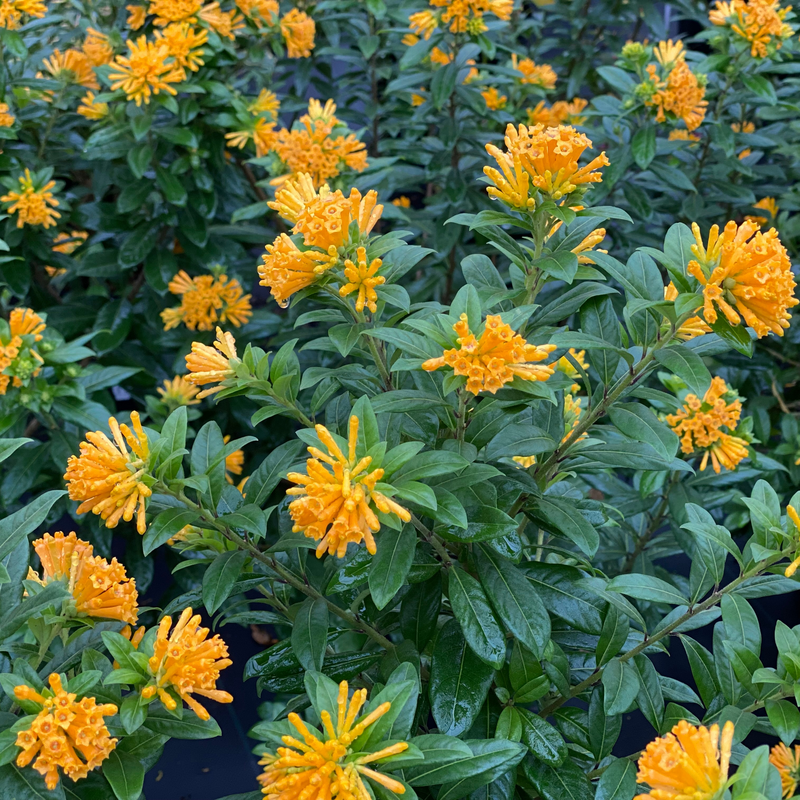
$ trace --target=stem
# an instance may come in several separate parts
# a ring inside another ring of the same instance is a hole
[[[416,516],[412,514],[411,522],[414,527],[433,548],[439,556],[442,561],[445,568],[450,568],[454,563],[441,538],[426,527]]]
[[[391,375],[386,364],[382,349],[377,346],[375,340],[368,334],[365,338],[369,349],[372,355],[385,387],[386,391],[390,391],[394,388],[393,385]]]
[[[466,421],[468,398],[468,393],[463,387],[458,390],[458,409],[456,413],[457,428],[456,431],[456,439],[463,444],[467,424]]]

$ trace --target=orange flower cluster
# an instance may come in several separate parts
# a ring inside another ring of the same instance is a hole
[[[351,133],[344,135],[338,131],[344,127],[335,115],[336,105],[329,99],[323,107],[318,100],[312,99],[309,103],[308,113],[302,116],[299,121],[301,127],[290,129],[282,129],[277,132],[272,147],[279,158],[287,167],[288,177],[306,173],[311,176],[315,187],[319,187],[328,180],[337,177],[345,167],[360,172],[368,166],[366,147]]]
[[[210,275],[191,277],[182,269],[170,282],[168,286],[171,293],[181,297],[181,305],[175,308],[169,308],[162,311],[161,315],[165,330],[170,330],[182,323],[190,330],[208,331],[214,329],[217,322],[228,323],[236,327],[246,324],[252,315],[250,300],[251,295],[244,295],[240,283],[235,279],[229,279],[224,274],[217,277]]]
[[[358,292],[355,307],[357,312],[361,313],[366,305],[373,314],[377,312],[377,295],[375,287],[385,283],[385,277],[377,274],[382,266],[382,260],[378,258],[373,259],[368,266],[365,247],[358,247],[357,252],[357,262],[347,259],[344,265],[344,274],[348,282],[339,289],[340,296],[345,297],[354,292]]]
[[[770,215],[768,217],[757,215],[747,215],[745,219],[756,223],[763,227],[769,223],[774,222],[777,218],[779,207],[774,197],[765,197],[754,204],[754,208],[758,208],[766,211]]]
[[[218,634],[208,639],[209,629],[200,627],[201,617],[193,614],[192,608],[185,608],[173,629],[171,617],[165,616],[160,622],[153,648],[153,655],[148,662],[148,670],[153,679],[142,689],[142,698],[147,699],[157,696],[168,710],[177,709],[177,702],[169,690],[174,691],[196,714],[200,719],[208,720],[211,714],[191,695],[195,694],[223,703],[230,703],[234,698],[227,692],[215,688],[221,671],[231,665],[226,644]]]
[[[42,690],[41,694],[26,685],[18,685],[14,690],[16,699],[39,704],[42,708],[28,728],[17,732],[16,744],[21,750],[16,760],[17,767],[25,767],[35,759],[32,768],[44,776],[47,789],[54,791],[59,781],[59,768],[74,781],[83,779],[106,759],[117,743],[117,739],[111,739],[103,717],[117,714],[117,707],[112,704],[98,704],[94,698],[87,697],[77,700],[76,694],[67,692],[63,687],[60,675],[53,673],[49,677],[50,690]]]
[[[296,180],[287,179],[269,206],[293,224],[292,232],[303,236],[304,247],[313,249],[300,250],[290,237],[282,233],[267,249],[258,268],[261,285],[269,287],[274,298],[282,307],[286,307],[292,294],[311,285],[324,273],[339,261],[339,250],[350,243],[350,225],[356,223],[360,240],[369,235],[382,214],[383,206],[377,203],[377,194],[373,190],[363,196],[353,187],[348,198],[339,190],[332,192],[325,183],[316,191],[310,175],[301,173]],[[371,281],[376,280],[373,274],[364,277]]]
[[[720,794],[727,783],[734,729],[732,721],[726,722],[720,735],[719,726],[715,724],[709,729],[703,726],[696,727],[682,719],[669,733],[649,743],[638,761],[637,781],[651,786],[649,792],[638,795],[634,800],[710,800]]]
[[[658,44],[654,49],[654,55],[659,65],[649,64],[646,68],[650,81],[642,86],[645,105],[657,108],[656,118],[658,122],[665,122],[668,114],[683,120],[689,133],[693,131],[704,121],[707,105],[705,98],[705,86],[691,70],[685,60],[685,54],[682,42],[669,40]]]
[[[239,9],[246,17],[254,22],[259,29],[265,24],[271,27],[276,24],[280,11],[278,0],[236,0],[236,4]]]
[[[289,473],[286,478],[299,486],[288,489],[287,495],[298,497],[289,504],[289,512],[294,523],[292,532],[300,532],[319,543],[316,549],[317,558],[321,558],[325,552],[343,559],[350,543],[360,544],[363,540],[370,555],[376,553],[376,545],[373,534],[380,530],[380,521],[372,509],[371,503],[383,514],[394,514],[404,522],[411,521],[411,515],[406,509],[376,489],[376,484],[383,476],[384,470],[379,468],[368,472],[373,457],[357,458],[359,419],[354,415],[350,417],[346,457],[328,429],[321,425],[315,425],[317,436],[328,452],[324,452],[316,447],[308,447],[311,457],[306,464],[306,473]]]
[[[480,92],[485,102],[488,109],[493,110],[499,110],[505,107],[508,99],[506,95],[501,95],[496,87],[490,87]]]
[[[309,57],[315,45],[315,21],[305,13],[293,7],[280,21],[280,27],[287,49],[288,58],[300,58]]]
[[[100,87],[93,69],[93,63],[84,51],[71,49],[62,54],[59,50],[55,49],[49,59],[44,59],[43,64],[47,72],[55,79],[67,84],[77,84],[97,91]]]
[[[19,190],[11,190],[0,198],[2,202],[9,204],[7,211],[11,214],[17,213],[17,227],[21,228],[25,225],[42,225],[45,229],[55,225],[60,213],[54,210],[60,204],[50,190],[55,186],[55,181],[51,180],[38,188],[31,174],[30,170],[26,168],[24,174],[18,178]]]
[[[537,65],[531,58],[525,58],[519,61],[516,54],[512,54],[512,68],[521,73],[520,83],[527,85],[532,85],[547,89],[554,89],[557,79],[557,75],[551,66],[547,64]]]
[[[24,15],[37,18],[43,18],[47,10],[45,4],[39,0],[0,0],[0,28],[11,30],[17,29],[20,25]]]
[[[430,12],[420,12],[430,14],[436,21],[434,28],[440,24],[447,27],[453,33],[467,33],[471,35],[479,35],[488,29],[483,18],[485,14],[490,13],[504,21],[509,21],[513,8],[513,0],[430,0],[430,5],[434,8],[439,8],[444,10],[435,15]],[[418,19],[411,25],[413,31],[421,30],[423,34],[430,28],[430,23],[422,24],[423,20],[418,15],[412,15]],[[426,38],[431,36],[429,32]]]
[[[352,743],[387,713],[392,703],[383,703],[371,712],[359,718],[359,713],[368,699],[366,689],[356,690],[348,703],[349,685],[344,681],[339,684],[336,723],[326,709],[322,711],[321,716],[325,737],[324,741],[309,729],[296,713],[290,713],[288,719],[303,741],[290,735],[282,736],[283,748],[277,748],[277,754],[266,753],[259,763],[266,769],[258,778],[267,799],[298,798],[322,800],[333,797],[350,800],[371,800],[374,795],[364,784],[363,777],[367,778],[396,794],[404,794],[404,784],[366,766],[406,751],[409,745],[405,742],[397,742],[375,752],[351,758]]]
[[[97,102],[94,93],[90,91],[81,99],[81,102],[77,109],[77,113],[91,120],[100,120],[109,114],[109,107],[107,103],[103,102]]]
[[[65,254],[70,254],[83,244],[88,239],[89,235],[86,231],[74,230],[68,233],[66,232],[61,232],[55,237],[52,249],[53,251]]]
[[[156,26],[165,26],[171,22],[195,21],[202,6],[202,0],[150,0],[147,13],[156,17],[155,22]]]
[[[133,430],[124,424],[120,426],[114,417],[108,418],[113,440],[101,431],[87,432],[85,441],[80,444],[80,456],[70,455],[64,476],[70,499],[82,502],[76,511],[80,514],[89,511],[99,515],[108,528],[115,528],[120,520],[131,521],[136,514],[138,532],[143,535],[146,530],[145,508],[152,491],[145,482],[150,454],[147,434],[143,431],[138,412],[134,411],[130,413]]]
[[[579,373],[578,369],[574,366],[573,361],[565,355],[559,358],[556,364],[556,369],[568,377],[574,380],[578,377]],[[589,370],[589,365],[585,359],[585,350],[577,351],[571,347],[568,352],[571,357],[585,370]],[[579,383],[573,383],[569,391],[576,394],[581,388]]]
[[[191,352],[186,358],[186,365],[189,372],[185,379],[194,386],[201,386],[221,382],[234,376],[234,370],[230,361],[238,361],[234,337],[230,333],[224,332],[218,327],[216,331],[216,338],[213,348],[198,342],[193,342]],[[200,400],[223,389],[222,384],[202,391],[197,394],[197,399]]]
[[[9,105],[6,103],[0,103],[0,127],[10,127],[14,125],[16,118],[10,111]]]
[[[199,14],[200,20],[206,24],[208,28],[216,33],[222,38],[226,38],[230,40],[234,40],[236,35],[246,27],[242,15],[235,10],[231,10],[226,12],[222,11],[217,1],[203,7]]]
[[[204,64],[202,47],[207,41],[208,34],[205,30],[193,28],[191,24],[184,21],[169,24],[160,31],[156,32],[156,44],[165,45],[167,52],[167,56],[173,59],[173,64],[190,71],[195,72]]]
[[[151,96],[164,91],[174,96],[178,92],[171,84],[183,82],[186,76],[182,67],[170,57],[168,45],[162,41],[156,42],[148,41],[144,35],[134,42],[130,40],[126,42],[129,52],[127,56],[118,55],[112,63],[112,71],[109,75],[112,90],[123,89],[128,100],[134,100],[137,106],[141,106],[143,102],[149,104]]]
[[[543,360],[557,347],[551,344],[539,346],[530,345],[497,315],[487,315],[484,329],[479,338],[470,332],[466,314],[462,314],[459,321],[453,326],[459,347],[444,351],[443,356],[425,361],[421,367],[426,371],[433,371],[445,366],[451,367],[456,375],[468,377],[466,390],[476,395],[484,390],[493,394],[517,376],[524,380],[545,381],[554,373],[553,365],[533,365]]]
[[[540,124],[528,127],[520,124],[518,129],[509,123],[505,137],[506,152],[491,144],[486,145],[487,152],[496,160],[502,171],[486,166],[483,171],[495,185],[487,188],[488,195],[505,203],[514,208],[529,210],[535,206],[535,198],[530,195],[531,189],[538,190],[556,200],[560,200],[587,184],[601,181],[602,177],[596,170],[610,163],[603,152],[584,167],[579,167],[578,162],[585,150],[593,146],[588,137],[569,126],[562,126],[547,128]]]
[[[792,36],[794,32],[793,27],[784,21],[786,16],[791,10],[791,6],[782,8],[777,0],[717,0],[714,8],[709,13],[709,21],[713,24],[719,26],[729,25],[732,31],[751,44],[750,54],[754,58],[762,58],[767,56],[770,49],[779,50],[783,40]]]
[[[87,34],[82,47],[83,52],[90,62],[95,67],[110,63],[114,55],[114,50],[107,35],[91,27],[87,29]]]
[[[581,114],[589,102],[583,98],[577,97],[570,101],[557,101],[550,106],[543,100],[538,103],[534,109],[526,109],[529,125],[541,124],[547,127],[556,127],[562,124],[575,125],[582,125],[586,118]]]
[[[714,472],[719,474],[722,466],[727,470],[734,470],[738,463],[747,456],[747,441],[721,429],[735,430],[740,418],[742,406],[738,399],[730,399],[736,395],[720,377],[715,377],[702,400],[692,393],[685,397],[683,408],[671,415],[666,415],[666,422],[680,438],[682,453],[690,455],[698,451],[704,451],[700,467],[701,471],[705,470],[710,457]]]
[[[680,326],[676,333],[677,338],[683,341],[688,341],[697,337],[711,332],[711,328],[698,316],[690,318]],[[664,300],[673,302],[677,299],[679,292],[671,280],[664,290]]]
[[[40,559],[43,572],[41,577],[30,567],[26,578],[45,586],[53,581],[62,581],[66,583],[77,614],[100,619],[112,619],[135,625],[138,616],[137,593],[134,579],[127,577],[124,566],[114,558],[109,562],[102,557],[93,555],[93,548],[91,544],[77,538],[74,531],[66,536],[60,531],[52,535],[46,532],[43,537],[33,542],[33,547]]]
[[[165,403],[171,410],[183,406],[197,405],[201,402],[197,397],[199,389],[194,385],[183,375],[177,375],[171,380],[167,379],[163,382],[163,386],[156,389],[161,398],[161,402]]]
[[[742,320],[753,329],[759,338],[766,336],[771,332],[781,337],[790,323],[789,309],[800,303],[794,296],[796,286],[788,254],[774,228],[762,233],[757,222],[746,221],[739,225],[730,220],[720,235],[718,226],[714,225],[709,232],[708,245],[704,246],[698,224],[693,223],[692,228],[697,243],[690,248],[696,258],[688,263],[688,272],[702,284],[704,297],[703,316],[710,325],[717,321],[717,307],[732,325],[738,325]]]
[[[782,788],[782,796],[787,800],[795,795],[800,776],[800,745],[795,745],[793,749],[782,743],[779,744],[771,748],[769,761],[778,771],[780,775]]]
[[[39,375],[44,360],[33,345],[42,339],[42,332],[46,327],[43,319],[30,308],[16,308],[11,311],[8,322],[8,334],[0,336],[0,395],[5,395],[10,384],[17,389],[27,383],[30,379]],[[26,335],[33,338],[26,341]]]
[[[797,538],[800,533],[800,516],[795,508],[790,503],[786,508],[787,513],[787,517],[791,522],[794,527],[793,538]],[[790,578],[795,574],[800,566],[800,542],[796,553],[797,557],[786,568],[784,573],[785,577]],[[790,527],[790,534],[792,533]]]

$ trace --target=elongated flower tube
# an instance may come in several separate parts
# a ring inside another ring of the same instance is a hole
[[[796,745],[791,748],[782,743],[771,748],[769,759],[770,763],[777,769],[780,775],[782,788],[782,797],[788,800],[795,795],[800,776],[800,746]]]
[[[682,719],[668,734],[649,743],[638,762],[637,782],[650,785],[650,791],[637,796],[634,800],[710,800],[720,795],[727,782],[734,728],[732,721],[726,722],[721,734],[718,725],[696,727]]]
[[[376,489],[376,484],[383,476],[384,470],[380,468],[368,471],[373,459],[369,456],[358,459],[356,453],[358,439],[359,419],[354,414],[350,419],[346,456],[326,427],[317,424],[315,430],[327,453],[315,447],[307,448],[312,458],[307,460],[306,473],[288,473],[287,480],[299,485],[287,490],[287,495],[296,496],[289,506],[294,532],[303,532],[305,536],[319,542],[316,551],[318,559],[326,553],[342,558],[346,553],[348,544],[365,542],[368,552],[374,555],[377,550],[373,534],[380,530],[380,522],[372,507],[386,514],[394,514],[406,523],[412,517],[406,509]]]
[[[217,328],[214,346],[210,347],[201,343],[193,342],[191,352],[185,359],[189,373],[186,377],[187,381],[196,386],[203,386],[224,381],[234,376],[234,371],[231,365],[231,361],[238,361],[234,337],[229,333]],[[203,390],[196,395],[199,400],[222,390],[225,386],[219,385]]]
[[[345,680],[339,684],[337,702],[338,712],[335,721],[327,710],[322,710],[323,739],[310,729],[296,713],[289,714],[288,719],[300,738],[288,734],[282,737],[284,747],[277,748],[276,754],[267,752],[259,763],[266,768],[259,778],[266,800],[327,800],[334,798],[353,800],[372,800],[373,795],[365,786],[364,777],[399,795],[405,794],[404,784],[368,766],[408,750],[408,742],[397,742],[371,753],[356,754],[350,745],[391,709],[391,703],[387,702],[380,705],[370,713],[358,716],[367,699],[367,689],[356,690],[348,703],[349,686]]]
[[[130,413],[133,430],[124,424],[120,426],[114,417],[108,418],[113,441],[104,433],[98,431],[86,433],[86,440],[80,444],[80,456],[70,455],[65,476],[70,499],[81,501],[77,513],[92,512],[99,515],[109,529],[116,527],[120,520],[130,521],[136,516],[138,533],[144,534],[146,529],[145,507],[152,491],[146,482],[150,453],[147,435],[142,427],[138,412]]]

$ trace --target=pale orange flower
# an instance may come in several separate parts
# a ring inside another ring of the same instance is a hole
[[[792,748],[787,747],[784,743],[779,743],[771,748],[769,760],[778,771],[780,775],[782,788],[782,797],[788,799],[794,796],[800,777],[800,745],[796,745]]]
[[[41,225],[46,229],[55,225],[57,220],[62,215],[53,209],[59,206],[59,202],[50,191],[55,185],[55,181],[51,180],[39,188],[35,186],[30,170],[26,168],[24,174],[19,177],[20,191],[12,190],[0,197],[0,201],[10,204],[7,210],[10,214],[17,213],[17,221],[16,226],[21,229],[25,224],[33,226]]]
[[[288,13],[281,18],[280,29],[287,48],[287,57],[292,58],[302,58],[309,57],[315,45],[315,24],[313,19],[306,13],[293,7]]]
[[[196,386],[202,386],[227,380],[235,375],[231,362],[238,363],[235,341],[232,335],[217,328],[214,347],[210,347],[201,343],[193,342],[190,354],[185,357],[186,365],[189,372],[185,379]],[[223,389],[222,384],[202,391],[196,396],[200,400]]]

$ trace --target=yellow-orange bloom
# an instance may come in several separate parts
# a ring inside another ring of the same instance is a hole
[[[778,0],[719,0],[708,14],[711,23],[719,26],[730,25],[731,30],[751,44],[750,54],[754,58],[767,57],[770,46],[777,50],[781,48],[783,39],[790,37],[794,32],[793,27],[784,21],[786,16],[791,10],[791,6],[781,8]]]
[[[757,223],[746,221],[739,225],[730,220],[720,236],[718,226],[713,225],[709,233],[708,246],[704,247],[699,227],[693,222],[692,229],[697,243],[690,248],[696,259],[688,263],[688,272],[702,283],[704,297],[703,316],[710,325],[717,321],[717,307],[732,325],[738,325],[743,318],[746,325],[751,326],[759,338],[766,336],[771,332],[781,336],[790,323],[789,309],[800,303],[794,296],[795,283],[788,254],[774,228],[762,233]]]
[[[719,474],[722,466],[727,470],[734,470],[738,463],[747,456],[747,441],[724,430],[735,431],[740,418],[742,406],[738,399],[725,400],[735,394],[720,377],[715,377],[701,401],[695,394],[688,394],[685,398],[683,407],[674,414],[666,416],[666,422],[680,438],[682,453],[690,455],[698,451],[704,451],[700,467],[701,471],[705,470],[710,457],[714,472]]]
[[[683,141],[696,142],[700,141],[700,136],[685,129],[673,129],[668,136],[668,141]]]
[[[483,390],[493,394],[517,376],[524,380],[545,381],[554,373],[553,365],[540,365],[533,363],[543,361],[557,347],[551,344],[536,346],[530,344],[497,315],[487,315],[484,329],[478,339],[470,331],[466,313],[462,315],[453,328],[457,335],[458,348],[445,350],[442,356],[425,361],[421,367],[426,371],[434,371],[446,365],[452,368],[456,375],[468,377],[466,389],[476,395]]]
[[[10,214],[17,214],[17,227],[21,228],[25,225],[42,225],[45,229],[55,225],[57,220],[61,215],[53,209],[60,204],[50,190],[56,184],[52,179],[39,189],[35,188],[34,182],[29,169],[25,168],[24,175],[18,177],[20,187],[19,191],[12,190],[0,197],[0,201],[11,204],[7,209]]]
[[[720,735],[719,726],[715,724],[710,728],[694,726],[682,719],[669,733],[649,743],[638,762],[637,781],[651,786],[649,792],[638,795],[634,800],[711,800],[723,790],[727,782],[734,728],[732,721],[726,722]]]
[[[16,120],[15,116],[9,112],[9,105],[6,103],[0,103],[0,127],[9,127],[13,126]]]
[[[237,476],[242,474],[245,458],[243,449],[238,449],[229,454],[225,459],[226,480],[231,484],[235,483],[231,476]],[[227,444],[231,438],[229,434],[223,437],[224,444]]]
[[[133,430],[124,424],[120,426],[114,417],[108,418],[113,440],[100,431],[86,433],[86,441],[80,443],[80,456],[70,455],[64,476],[70,499],[81,502],[77,510],[79,514],[89,511],[99,515],[109,529],[116,527],[120,520],[131,521],[136,514],[138,532],[143,535],[146,530],[145,503],[153,492],[145,481],[150,457],[148,438],[142,427],[138,412],[134,411],[130,413]]]
[[[315,187],[313,180],[309,174],[301,172],[295,176],[287,178],[276,192],[274,201],[269,201],[268,206],[294,225],[307,205],[320,197],[324,197],[331,193],[327,184],[322,184],[318,191]]]
[[[221,10],[218,2],[215,2],[203,7],[199,14],[199,18],[221,37],[234,40],[237,33],[246,28],[242,15],[233,10],[226,12]]]
[[[512,459],[515,463],[519,465],[519,468],[527,469],[536,464],[536,456],[534,455],[532,456],[513,456]]]
[[[390,710],[392,704],[385,701],[370,713],[357,717],[367,700],[367,689],[356,690],[348,703],[349,685],[345,680],[339,684],[336,721],[326,709],[321,714],[325,740],[320,740],[295,712],[290,713],[288,719],[301,738],[289,735],[281,737],[284,747],[277,748],[276,754],[266,753],[260,763],[266,769],[259,777],[263,793],[268,798],[302,798],[306,800],[326,800],[333,797],[343,800],[372,800],[373,794],[364,784],[363,778],[368,778],[393,793],[401,795],[406,791],[403,784],[366,766],[406,751],[409,745],[405,742],[397,742],[375,752],[351,758],[353,751],[351,744]]]
[[[36,342],[43,338],[41,333],[45,330],[46,326],[43,318],[30,308],[17,307],[12,310],[9,317],[9,327],[12,337],[28,335],[33,335]]]
[[[112,71],[109,75],[112,90],[122,89],[126,94],[128,100],[134,100],[139,107],[143,103],[149,104],[151,95],[164,91],[172,95],[177,94],[177,90],[170,84],[185,80],[185,71],[175,63],[165,63],[169,57],[168,47],[163,43],[148,41],[144,35],[135,42],[130,40],[126,42],[129,52],[128,56],[118,55],[112,63]]]
[[[467,33],[471,35],[479,35],[487,30],[483,17],[485,13],[491,13],[504,21],[509,20],[513,9],[513,0],[430,0],[431,6],[443,9],[441,16],[441,23],[448,26],[451,33]]]
[[[385,283],[385,277],[377,274],[382,265],[382,260],[378,258],[373,259],[368,266],[365,247],[358,247],[357,252],[357,262],[347,259],[344,265],[344,273],[349,283],[342,286],[339,291],[340,296],[345,297],[354,292],[358,292],[355,307],[357,312],[361,313],[365,306],[374,314],[377,310],[377,295],[375,287]]]
[[[287,48],[287,57],[292,58],[302,58],[309,57],[315,45],[315,24],[313,19],[306,13],[293,7],[280,21],[280,29]]]
[[[127,577],[125,568],[113,557],[110,563],[102,557],[93,555],[92,544],[81,540],[72,532],[66,536],[60,531],[52,535],[46,532],[43,537],[33,542],[33,547],[40,559],[43,572],[41,577],[30,567],[26,578],[44,586],[54,581],[62,581],[66,583],[76,614],[101,619],[112,619],[135,625],[138,615],[137,592],[134,579]]]
[[[213,330],[218,322],[229,323],[237,328],[247,323],[252,315],[250,300],[251,295],[244,295],[240,283],[235,279],[228,279],[226,275],[213,276],[209,275],[191,277],[182,269],[173,277],[168,286],[170,292],[181,297],[181,305],[175,308],[164,309],[161,314],[165,330],[169,330],[183,323],[189,330]]]
[[[547,127],[556,127],[562,124],[575,125],[580,125],[584,123],[586,118],[582,113],[588,104],[587,99],[577,97],[570,101],[557,101],[549,108],[545,101],[540,101],[534,109],[526,109],[529,125],[541,124]]]
[[[162,387],[157,387],[157,392],[161,397],[161,401],[173,409],[182,406],[198,405],[200,401],[197,397],[199,389],[194,385],[183,375],[177,375],[171,380],[165,379]]]
[[[319,543],[315,551],[319,559],[326,553],[344,558],[349,543],[360,544],[363,540],[369,553],[375,555],[376,545],[373,534],[380,530],[380,521],[372,509],[371,503],[383,514],[394,514],[406,523],[412,517],[406,509],[376,489],[376,484],[383,476],[384,470],[379,468],[368,472],[373,457],[357,458],[359,418],[354,415],[350,417],[346,457],[328,429],[321,425],[315,425],[317,436],[328,452],[326,453],[315,447],[307,448],[312,457],[306,461],[306,473],[288,473],[287,480],[300,485],[287,490],[287,495],[298,497],[288,505],[293,524],[293,532],[300,532]]]
[[[698,316],[690,318],[679,327],[676,333],[677,338],[683,341],[688,341],[697,337],[711,332],[711,328]],[[677,298],[679,294],[677,289],[672,281],[664,289],[664,300],[674,302]]]
[[[96,120],[102,119],[109,114],[109,107],[107,103],[103,102],[96,102],[94,92],[88,91],[81,100],[80,104],[77,109],[77,113],[89,119]]]
[[[55,49],[49,59],[43,59],[43,65],[53,78],[69,84],[77,84],[93,90],[99,89],[99,84],[93,70],[92,63],[85,53],[79,50],[71,49],[62,54],[59,50]]]
[[[426,41],[430,39],[438,24],[437,18],[431,10],[427,9],[422,11],[411,14],[409,18],[409,27],[413,33],[415,41],[410,44],[416,44],[420,37]]]
[[[409,197],[404,195],[401,195],[391,201],[392,205],[402,208],[411,208],[411,201]]]
[[[218,327],[216,331],[216,338],[213,348],[198,342],[192,342],[191,352],[185,359],[189,373],[185,379],[196,386],[202,386],[223,381],[234,376],[234,368],[230,365],[232,361],[238,362],[234,337],[229,332],[224,332]],[[202,391],[196,396],[200,400],[223,389],[222,384]]]
[[[283,309],[288,306],[290,296],[310,285],[337,261],[326,254],[315,250],[301,251],[290,237],[281,233],[272,244],[266,246],[266,252],[262,257],[262,263],[257,267],[261,285],[270,288],[270,294]]]
[[[155,25],[164,26],[172,22],[195,21],[202,4],[202,0],[150,0],[148,13],[156,16]],[[129,5],[128,10],[133,13],[133,9]]]
[[[243,13],[247,17],[253,21],[259,29],[265,22],[269,27],[276,24],[280,11],[278,0],[235,0],[237,6]]]
[[[490,143],[486,145],[487,152],[493,156],[503,170],[503,174],[491,167],[484,167],[484,173],[496,184],[487,188],[489,196],[505,201],[523,202],[526,180],[521,180],[523,170],[532,185],[556,201],[576,191],[582,185],[601,181],[602,177],[596,170],[610,163],[603,152],[584,167],[579,167],[578,162],[586,149],[592,146],[591,141],[583,134],[568,126],[546,128],[540,124],[528,127],[520,124],[518,129],[509,123],[505,134],[506,153]]]
[[[64,232],[59,233],[54,240],[52,248],[53,251],[67,254],[71,254],[87,240],[89,235],[87,231],[74,230],[68,233]]]
[[[168,55],[174,59],[174,63],[191,71],[197,71],[204,63],[202,45],[206,43],[208,34],[205,30],[193,28],[189,22],[177,22],[168,25],[156,33],[156,42],[166,46]]]
[[[776,220],[779,209],[779,207],[774,197],[765,197],[754,204],[754,208],[758,208],[768,212],[769,217],[754,215],[747,215],[745,219],[756,223],[763,227],[769,223]]]
[[[271,116],[273,119],[276,118],[280,108],[280,102],[276,94],[264,88],[262,88],[258,96],[247,107],[249,112],[253,114],[265,113]]]
[[[135,5],[126,5],[126,10],[130,13],[125,23],[133,30],[138,30],[145,24],[147,11],[143,6]]]
[[[795,745],[793,749],[788,747],[784,743],[779,743],[771,748],[769,760],[778,771],[780,775],[782,788],[782,796],[787,799],[793,797],[796,791],[797,785],[800,780],[800,745]]]
[[[665,81],[660,80],[656,73],[656,65],[648,64],[647,71],[655,89],[651,96],[644,99],[647,106],[655,106],[657,110],[656,116],[657,122],[665,122],[667,112],[683,120],[689,133],[693,131],[703,122],[708,104],[705,98],[705,88],[684,60],[680,59],[670,71]]]
[[[796,538],[800,530],[800,516],[795,508],[790,503],[787,507],[787,516],[794,526],[794,537]],[[784,573],[787,578],[792,577],[800,566],[800,554],[792,563],[787,566]],[[795,463],[800,462],[799,458]],[[794,787],[791,792],[794,793]]]
[[[537,65],[531,58],[525,58],[519,61],[516,54],[512,54],[512,67],[522,75],[519,81],[523,84],[532,85],[547,89],[552,89],[556,86],[557,76],[551,65],[545,64]]]
[[[660,64],[667,69],[671,69],[677,62],[685,60],[685,55],[683,42],[679,40],[674,43],[671,39],[659,42],[654,48],[654,56],[658,62]]]
[[[31,767],[44,776],[47,789],[54,791],[59,781],[59,768],[74,781],[83,779],[106,759],[117,743],[117,739],[111,738],[103,717],[117,714],[117,706],[110,704],[97,704],[95,698],[87,697],[77,700],[76,694],[64,690],[59,673],[51,673],[48,679],[50,690],[45,690],[40,694],[26,685],[15,686],[14,692],[16,699],[39,704],[42,708],[28,728],[18,731],[15,743],[21,750],[16,760],[17,767],[25,767],[35,759]]]
[[[501,95],[496,87],[490,87],[480,92],[485,102],[488,109],[493,110],[499,110],[505,107],[507,103],[507,96]]]
[[[154,653],[148,662],[148,669],[153,679],[142,691],[142,696],[147,699],[157,695],[166,708],[174,710],[178,704],[170,691],[175,692],[202,720],[209,720],[210,714],[192,695],[196,694],[223,703],[230,703],[234,699],[228,692],[216,689],[216,684],[222,670],[231,665],[226,644],[218,634],[208,639],[209,629],[200,627],[201,615],[193,615],[192,608],[185,608],[172,630],[172,619],[167,615],[161,620],[153,647]]]
[[[345,197],[340,190],[332,193],[320,192],[316,197],[305,204],[292,231],[303,234],[305,246],[320,248],[332,256],[336,255],[337,248],[344,246],[350,239],[349,229],[351,223],[355,222],[362,237],[370,233],[380,218],[383,210],[383,205],[377,203],[377,194],[373,189],[363,196],[356,188],[352,188],[349,197]]]
[[[565,355],[559,358],[556,364],[556,369],[568,377],[574,380],[578,377],[579,373],[572,360]],[[571,347],[568,352],[571,357],[585,370],[589,370],[589,364],[586,362],[584,350],[578,351]],[[579,383],[573,383],[569,390],[573,393],[578,392],[581,388]]]
[[[257,117],[253,122],[250,129],[226,133],[225,137],[230,146],[242,149],[252,139],[255,145],[256,157],[262,157],[274,148],[277,137],[275,130],[275,122],[267,121],[261,117]]]
[[[93,28],[88,28],[86,37],[81,49],[93,66],[100,66],[108,63],[113,59],[114,51],[107,35]]]

